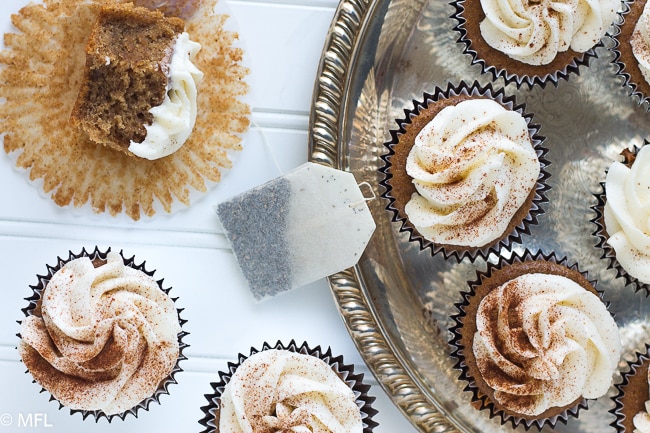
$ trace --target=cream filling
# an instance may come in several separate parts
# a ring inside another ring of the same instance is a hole
[[[151,160],[162,158],[175,152],[183,145],[190,135],[194,127],[197,114],[197,104],[198,86],[204,75],[192,62],[200,49],[200,44],[190,40],[187,33],[183,32],[176,38],[169,67],[169,88],[161,105],[151,108],[150,112],[154,119],[152,125],[146,125],[147,135],[141,143],[131,141],[129,149],[134,155]]]

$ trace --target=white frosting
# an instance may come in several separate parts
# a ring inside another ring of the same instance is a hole
[[[645,412],[640,412],[635,415],[633,419],[633,424],[635,428],[633,433],[650,433],[650,400],[645,402]]]
[[[219,433],[287,432],[300,433],[318,432],[323,433],[360,433],[363,429],[360,411],[355,402],[355,396],[353,392],[324,361],[312,356],[281,350],[265,350],[252,355],[239,366],[225,388],[221,398]]]
[[[488,45],[521,62],[533,65],[542,65],[550,63],[558,53],[566,51],[570,48],[577,52],[585,52],[594,46],[604,35],[608,28],[614,21],[620,1],[616,0],[507,0],[481,0],[481,5],[486,17],[480,24],[481,33]]]
[[[63,404],[73,409],[94,410],[99,409],[108,414],[120,413],[133,407],[154,393],[163,379],[168,376],[176,363],[179,351],[178,335],[181,330],[176,309],[171,298],[161,290],[154,279],[141,271],[125,266],[119,253],[109,252],[106,265],[95,268],[87,257],[71,260],[54,274],[42,294],[41,318],[35,315],[27,317],[21,324],[19,353],[36,380]]]
[[[632,276],[645,283],[650,283],[650,177],[648,173],[650,169],[650,146],[644,146],[639,152],[631,168],[619,162],[614,162],[607,173],[606,182],[606,196],[607,200],[604,209],[604,217],[605,227],[609,236],[607,243],[616,251],[616,259],[625,270]]]
[[[201,47],[199,43],[191,41],[187,33],[183,32],[176,38],[169,66],[169,75],[168,90],[161,105],[151,108],[150,112],[154,119],[152,125],[144,125],[148,133],[142,143],[131,142],[128,150],[137,156],[151,160],[158,159],[171,154],[178,150],[185,142],[190,135],[194,127],[197,114],[197,87],[204,75],[192,62]]]
[[[646,81],[650,83],[650,2],[647,2],[644,7],[643,11],[636,24],[630,41],[633,53],[637,61],[639,67]]]
[[[504,233],[517,210],[523,205],[536,183],[540,170],[539,160],[530,140],[527,123],[519,113],[506,109],[496,102],[488,99],[470,99],[453,106],[446,107],[419,132],[406,163],[407,174],[412,177],[417,191],[406,205],[405,210],[410,220],[424,237],[437,243],[476,247],[483,246],[498,238]]]
[[[581,397],[598,398],[607,392],[620,357],[621,345],[617,326],[605,306],[596,295],[586,290],[575,282],[562,276],[533,273],[520,276],[491,291],[480,303],[476,319],[477,331],[474,338],[473,349],[479,370],[489,386],[495,390],[494,398],[507,408],[524,415],[537,415],[552,407],[561,407],[569,404]]]

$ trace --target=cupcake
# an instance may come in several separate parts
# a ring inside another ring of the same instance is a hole
[[[570,74],[579,72],[579,66],[588,65],[591,58],[596,57],[595,47],[602,45],[601,40],[615,20],[621,0],[601,0],[595,1],[579,0],[570,3],[519,1],[500,2],[495,0],[455,0],[456,13],[452,16],[458,23],[454,28],[460,35],[458,41],[465,45],[464,52],[471,55],[473,64],[480,64],[484,73],[490,72],[495,80],[502,76],[507,83],[514,83],[519,87],[524,82],[530,88],[537,84],[543,87],[549,82],[556,85],[560,79],[567,79]]]
[[[319,345],[312,350],[305,342],[299,346],[292,340],[287,347],[278,341],[273,347],[265,342],[261,350],[252,348],[249,357],[239,354],[238,363],[228,363],[228,371],[219,373],[220,382],[210,383],[214,391],[206,396],[209,404],[201,408],[205,416],[198,422],[205,427],[204,432],[285,431],[309,431],[330,432],[337,431],[370,433],[377,424],[372,418],[377,413],[371,405],[375,398],[368,396],[369,386],[362,383],[363,374],[354,374],[354,366],[344,364],[342,356],[334,357],[329,349],[323,353]]]
[[[628,371],[622,375],[622,382],[616,385],[617,394],[613,398],[615,406],[611,411],[616,417],[616,420],[612,424],[618,433],[646,433],[650,432],[650,402],[649,379],[650,355],[648,351],[650,346],[646,345],[646,353],[637,353],[636,360],[628,363]]]
[[[487,271],[478,273],[478,279],[469,283],[469,291],[462,293],[463,301],[457,304],[458,313],[452,317],[456,325],[451,330],[452,356],[457,359],[456,367],[461,371],[459,378],[468,383],[466,390],[472,392],[472,405],[480,410],[488,409],[491,417],[499,417],[502,424],[523,425],[527,429],[534,426],[540,429],[546,425],[554,427],[558,420],[566,422],[568,415],[577,416],[579,409],[587,407],[587,399],[599,398],[608,391],[621,354],[621,344],[617,325],[590,280],[574,266],[567,266],[566,259],[557,260],[555,255],[532,254],[528,251],[521,256],[513,254],[510,259],[489,265]]]
[[[437,87],[432,95],[425,93],[423,101],[415,103],[414,109],[405,110],[406,118],[397,121],[400,129],[390,131],[392,139],[385,144],[389,152],[381,157],[386,164],[381,170],[386,176],[380,183],[386,189],[382,196],[388,200],[387,209],[393,213],[393,221],[400,223],[400,231],[409,232],[410,240],[419,242],[421,249],[430,248],[432,254],[443,253],[445,258],[454,257],[459,261],[466,257],[473,261],[478,256],[487,257],[491,251],[498,251],[500,247],[521,241],[521,235],[529,232],[529,225],[537,223],[537,216],[543,212],[539,204],[547,201],[545,197],[547,175],[545,168],[548,164],[544,157],[547,152],[542,146],[543,138],[537,134],[539,127],[532,124],[532,115],[524,113],[524,105],[516,105],[514,98],[505,96],[503,90],[493,91],[492,86],[482,87],[476,82],[470,86],[462,82],[456,87],[449,85],[445,91]]]
[[[152,401],[158,402],[161,394],[168,394],[168,386],[176,382],[174,377],[181,369],[177,363],[185,358],[182,352],[187,345],[181,341],[186,334],[181,328],[185,321],[181,319],[168,290],[162,288],[162,280],[156,281],[153,277],[154,272],[145,270],[144,263],[136,265],[133,258],[125,259],[122,255],[111,251],[101,252],[96,248],[93,252],[70,253],[68,259],[59,258],[56,265],[48,267],[48,275],[38,277],[38,285],[32,286],[33,294],[23,311],[27,317],[21,322],[18,350],[19,355],[36,382],[63,406],[68,407],[72,413],[81,412],[84,418],[94,416],[96,421],[105,416],[109,421],[115,417],[123,419],[130,413],[136,416],[139,409],[147,410]]]
[[[647,102],[650,97],[650,8],[645,0],[636,0],[629,2],[623,2],[625,9],[622,14],[621,20],[616,25],[613,37],[614,45],[610,48],[614,54],[613,62],[617,68],[617,75],[623,77],[623,84],[628,90],[630,95],[641,105],[645,103],[646,109],[650,107]]]
[[[180,69],[189,72],[185,78],[174,79],[176,69],[165,59],[143,50],[145,56],[151,54],[149,61],[161,66],[154,68],[141,67],[138,73],[153,75],[169,68],[169,77],[152,85],[158,93],[155,115],[148,111],[131,113],[130,123],[99,121],[100,110],[124,119],[129,107],[138,98],[138,108],[145,107],[138,97],[151,89],[144,79],[131,77],[132,68],[121,65],[118,45],[110,42],[110,32],[116,30],[121,42],[127,28],[106,18],[105,6],[128,4],[131,0],[44,0],[26,5],[11,17],[17,28],[16,33],[5,35],[6,48],[0,52],[0,93],[5,100],[0,106],[0,129],[4,134],[4,150],[11,156],[16,167],[24,171],[58,206],[90,207],[95,213],[124,214],[134,220],[187,206],[219,181],[241,149],[242,135],[249,127],[250,107],[244,100],[249,88],[244,79],[249,72],[243,63],[243,51],[238,42],[238,34],[231,30],[229,15],[215,11],[217,0],[182,0],[159,2],[163,13],[180,15],[166,18],[190,37],[189,41],[181,34],[172,42],[162,37],[156,40],[164,53],[187,50],[189,57]],[[111,130],[110,139],[94,130],[92,125],[105,129],[121,127],[130,134],[117,140],[122,144],[150,137],[137,144],[142,157],[103,144],[118,139],[118,134]],[[127,18],[129,23],[146,15],[139,8]],[[166,124],[163,119],[170,116],[177,107],[182,116]],[[153,122],[146,135],[134,133],[143,130],[142,119]],[[134,83],[134,89],[114,89],[118,82]],[[99,59],[85,49],[97,46],[102,54]],[[197,116],[191,132],[183,126],[186,120],[191,123],[193,113]],[[152,6],[153,0],[132,1],[137,6]],[[184,140],[184,144],[170,155],[166,152]],[[173,91],[168,93],[162,87],[166,82]],[[150,146],[152,139],[158,147],[153,151]],[[138,35],[131,35],[130,41],[138,41]],[[118,8],[124,16],[127,8]],[[91,70],[85,71],[87,61]]]
[[[644,290],[647,297],[650,293],[650,229],[648,225],[650,198],[647,191],[650,187],[646,164],[650,164],[650,148],[645,140],[644,146],[640,148],[625,149],[621,154],[622,160],[613,162],[607,173],[605,182],[601,183],[602,191],[597,196],[597,203],[593,208],[597,214],[592,221],[597,227],[594,234],[598,239],[597,247],[603,249],[602,258],[608,259],[610,267],[616,269],[617,275],[624,278],[627,284],[638,290]]]

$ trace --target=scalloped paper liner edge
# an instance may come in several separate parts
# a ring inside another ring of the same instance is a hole
[[[405,117],[396,121],[400,129],[390,131],[391,140],[385,143],[388,153],[380,156],[385,165],[378,170],[385,175],[379,183],[385,190],[380,196],[389,202],[384,208],[393,213],[392,222],[399,222],[399,232],[409,232],[409,242],[418,242],[421,250],[430,249],[432,256],[442,253],[445,259],[455,258],[460,263],[466,256],[472,263],[479,257],[486,259],[493,252],[497,254],[503,248],[508,248],[515,244],[520,244],[522,235],[530,235],[530,227],[538,224],[538,217],[546,212],[541,206],[549,201],[545,194],[552,188],[548,184],[549,172],[545,169],[552,164],[546,157],[549,150],[542,145],[546,138],[538,134],[540,126],[532,123],[533,114],[525,112],[525,104],[516,104],[516,97],[506,95],[503,89],[494,90],[490,83],[483,87],[476,80],[470,85],[462,79],[457,86],[448,83],[447,88],[443,89],[437,86],[431,94],[423,93],[423,101],[413,101],[413,109],[404,109]],[[404,133],[404,124],[410,123],[410,117],[419,115],[420,109],[428,107],[428,101],[436,102],[441,99],[462,94],[470,96],[487,96],[497,101],[509,109],[520,113],[526,121],[533,146],[537,154],[540,164],[540,171],[535,188],[535,193],[528,213],[511,232],[497,242],[493,242],[480,248],[460,248],[456,250],[448,251],[445,247],[427,239],[420,235],[406,217],[393,207],[395,200],[391,193],[392,187],[389,182],[393,177],[390,171],[392,164],[391,160],[394,153],[393,146],[397,144],[399,135]]]
[[[116,414],[107,414],[100,410],[92,410],[70,409],[70,414],[81,413],[83,421],[89,417],[94,417],[96,422],[105,417],[109,423],[115,418],[123,420],[130,414],[137,418],[139,410],[148,410],[150,405],[154,401],[159,404],[161,395],[169,394],[168,387],[172,384],[177,384],[176,375],[183,370],[180,366],[180,362],[188,358],[182,353],[189,345],[181,340],[190,333],[182,330],[178,335],[179,353],[175,366],[166,378],[161,383],[153,395],[145,399],[129,410]],[[97,245],[93,251],[89,253],[84,247],[78,255],[70,251],[67,260],[57,256],[57,265],[47,265],[47,274],[43,275],[37,274],[38,284],[29,286],[33,293],[30,297],[24,299],[29,302],[28,306],[21,309],[25,316],[29,316],[36,307],[43,291],[53,275],[67,263],[77,258],[84,257],[105,260],[112,248],[108,247],[103,253]],[[123,251],[119,252],[126,266],[133,268],[153,277],[155,271],[146,271],[146,260],[139,265],[135,263],[135,256],[124,258]],[[49,400],[57,402],[60,410],[67,407],[42,386],[40,392],[48,392],[50,396]],[[181,318],[181,312],[185,309],[177,308],[177,315],[181,329],[188,321]],[[162,285],[163,279],[155,280],[162,291],[169,295],[171,287],[165,289]],[[170,298],[175,302],[179,298]],[[29,374],[28,368],[24,373]],[[33,383],[37,383],[34,378]]]

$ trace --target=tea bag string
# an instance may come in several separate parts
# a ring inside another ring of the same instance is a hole
[[[280,175],[284,175],[284,172],[280,166],[271,146],[268,141],[266,135],[261,127],[253,120],[251,120],[252,127],[256,129],[262,139],[262,143],[268,154],[269,154],[274,165]],[[349,204],[349,207],[353,208],[361,204],[361,203],[368,202],[375,199],[377,197],[370,183],[366,181],[363,181],[357,184],[362,192],[363,200],[355,202]],[[366,186],[371,196],[367,196],[361,189],[362,186]]]
[[[261,138],[263,147],[265,148],[267,152],[270,156],[273,163],[279,174],[279,175],[283,175],[284,173],[277,160],[273,151],[273,150],[268,141],[266,135],[263,130],[255,121],[251,119],[251,125],[256,129],[259,134]]]

